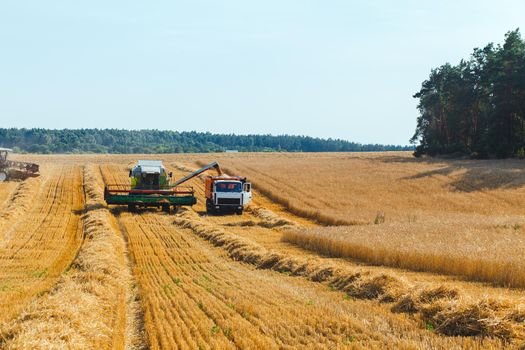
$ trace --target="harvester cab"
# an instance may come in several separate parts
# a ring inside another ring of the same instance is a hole
[[[6,148],[0,148],[0,182],[13,179],[23,180],[31,177],[35,177],[39,176],[39,165],[37,164],[24,162],[12,161],[8,160],[8,154],[13,150]]]
[[[145,189],[156,190],[165,189],[169,187],[172,174],[167,172],[161,161],[151,160],[139,160],[136,166],[131,169],[129,174],[131,181],[131,189]]]

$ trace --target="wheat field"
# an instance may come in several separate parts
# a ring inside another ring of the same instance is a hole
[[[523,264],[520,260],[523,243],[523,173],[520,161],[415,160],[405,153],[349,154],[242,154],[17,156],[41,163],[42,177],[0,185],[0,348],[13,349],[221,349],[225,348],[264,349],[324,348],[373,349],[484,349],[517,348],[525,344],[525,295],[523,291]],[[247,176],[255,184],[254,202],[242,216],[206,216],[202,178],[195,178],[188,183],[196,190],[198,205],[169,215],[153,209],[130,213],[124,208],[106,206],[102,197],[104,183],[127,183],[128,168],[138,159],[162,159],[176,179],[210,160],[217,160],[229,174]]]
[[[285,233],[283,240],[329,255],[360,260],[364,262],[416,270],[458,275],[474,280],[510,287],[525,287],[525,267],[518,252],[525,247],[525,216],[522,209],[525,205],[525,173],[523,161],[513,160],[469,161],[415,160],[407,153],[373,153],[368,154],[301,154],[228,156],[222,155],[224,167],[232,172],[246,174],[252,179],[256,188],[292,213],[311,220],[323,226],[339,226],[335,228],[312,227]]]

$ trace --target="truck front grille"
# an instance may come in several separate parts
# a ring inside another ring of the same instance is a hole
[[[240,199],[238,198],[218,198],[217,203],[220,205],[240,205]]]

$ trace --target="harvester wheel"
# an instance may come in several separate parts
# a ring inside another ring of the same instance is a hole
[[[0,172],[0,182],[6,181],[7,179],[7,173],[3,172]]]
[[[136,205],[134,204],[128,204],[128,211],[131,212],[135,212],[136,210]]]
[[[170,205],[168,204],[163,204],[162,207],[162,211],[168,213],[170,212]]]

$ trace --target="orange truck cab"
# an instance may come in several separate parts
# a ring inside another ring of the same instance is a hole
[[[207,213],[210,214],[230,212],[234,212],[238,214],[242,214],[244,207],[252,200],[251,184],[245,180],[246,178],[223,176],[209,176],[205,178],[205,192]]]

